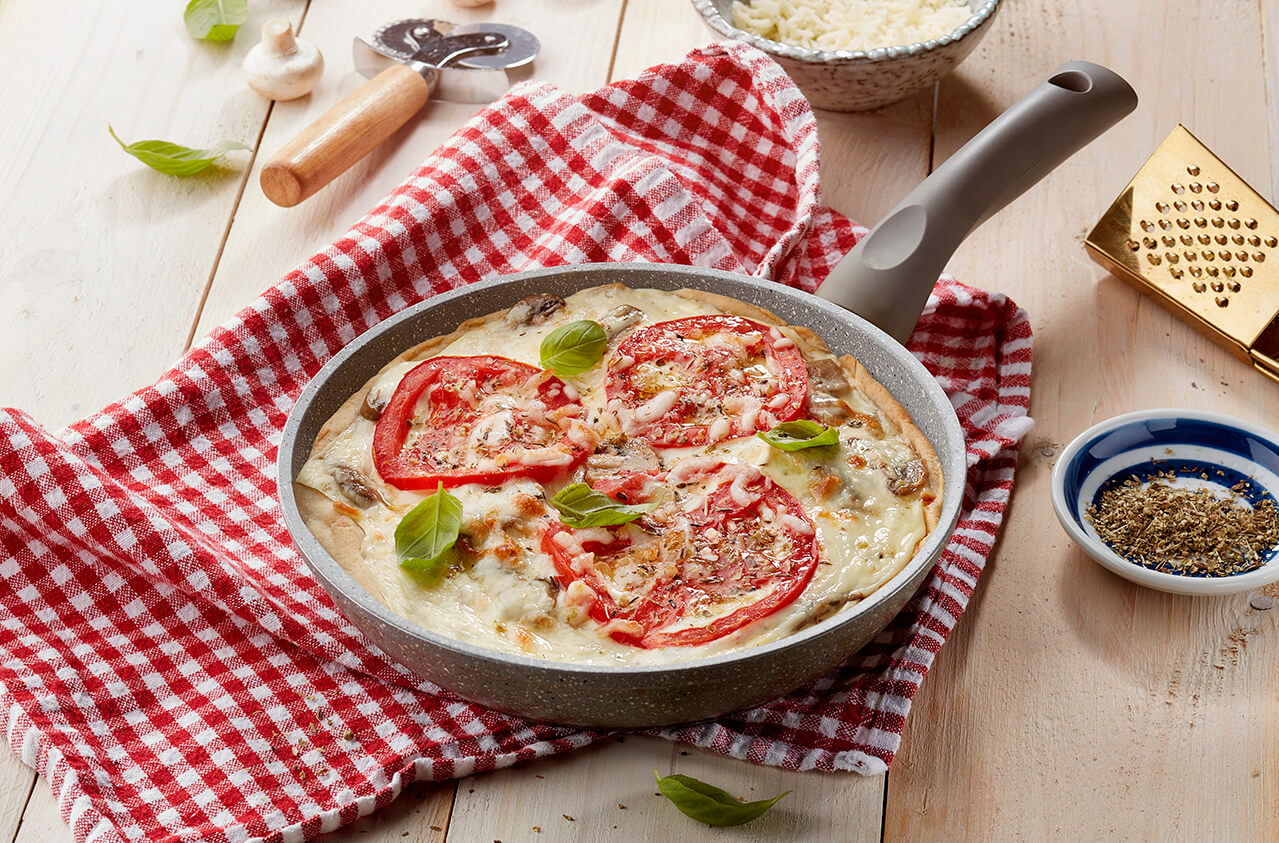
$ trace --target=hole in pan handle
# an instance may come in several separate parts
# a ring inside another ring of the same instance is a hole
[[[936,279],[959,244],[976,228],[1133,110],[1138,98],[1127,82],[1113,71],[1093,63],[1077,61],[1067,63],[996,118],[956,152],[883,218],[838,264],[817,291],[820,296],[853,311],[904,343],[916,324]]]

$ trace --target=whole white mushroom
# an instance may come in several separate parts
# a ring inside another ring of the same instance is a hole
[[[245,57],[242,67],[248,85],[259,94],[273,100],[289,100],[303,96],[312,90],[323,72],[323,59],[318,49],[310,42],[294,37],[291,22],[283,19],[271,19],[262,24],[262,42],[253,47]]]

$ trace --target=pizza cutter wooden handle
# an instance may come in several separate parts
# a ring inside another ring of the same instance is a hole
[[[281,149],[261,170],[260,183],[266,196],[277,205],[291,207],[306,199],[365,156],[407,122],[429,99],[432,85],[410,66],[397,64],[380,73],[338,102]]]

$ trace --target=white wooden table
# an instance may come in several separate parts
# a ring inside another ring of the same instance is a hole
[[[1024,446],[1006,527],[976,596],[915,701],[900,754],[887,777],[787,773],[631,736],[581,753],[469,779],[413,788],[388,809],[332,836],[337,841],[638,840],[1112,839],[1273,840],[1279,835],[1279,615],[1259,594],[1210,599],[1179,598],[1142,590],[1097,568],[1069,543],[1051,515],[1047,479],[1059,447],[1090,423],[1120,412],[1160,406],[1208,407],[1275,427],[1279,388],[1086,259],[1082,237],[1160,140],[1181,121],[1266,196],[1279,194],[1279,4],[1266,0],[1078,0],[1069,4],[1007,0],[984,43],[939,89],[875,113],[819,114],[826,203],[869,224],[985,123],[1065,60],[1083,58],[1110,65],[1133,83],[1143,100],[1137,112],[976,233],[951,263],[951,272],[971,284],[1006,292],[1031,313],[1036,339],[1032,409],[1038,427]],[[193,341],[357,220],[474,111],[471,107],[435,103],[359,166],[302,206],[287,210],[270,205],[256,185],[260,163],[336,98],[359,84],[349,59],[352,34],[405,14],[510,22],[534,30],[544,42],[535,75],[578,93],[680,55],[711,37],[688,3],[668,0],[504,0],[479,11],[457,9],[444,0],[252,0],[248,24],[229,46],[195,42],[182,29],[181,3],[1,1],[0,10],[0,334],[0,405],[21,407],[53,430],[150,381]],[[264,19],[287,16],[325,53],[329,68],[311,97],[272,106],[244,87],[237,66]],[[653,794],[652,769],[694,774],[750,799],[794,789],[768,816],[738,829],[715,830],[690,822]],[[0,754],[0,837],[22,843],[70,840],[48,787],[6,751]],[[108,122],[127,140],[155,137],[196,145],[232,137],[255,147],[209,175],[178,181],[151,172],[120,152],[106,132]]]

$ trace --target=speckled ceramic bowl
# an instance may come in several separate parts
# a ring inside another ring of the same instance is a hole
[[[968,0],[971,17],[955,30],[932,40],[903,45],[887,45],[867,51],[819,51],[771,41],[732,26],[732,0],[691,0],[710,27],[722,36],[748,43],[769,54],[786,70],[815,108],[837,111],[861,111],[881,107],[905,98],[938,81],[962,61],[975,47],[987,30],[1000,4],[1000,0]]]

